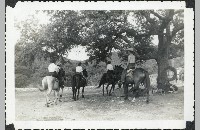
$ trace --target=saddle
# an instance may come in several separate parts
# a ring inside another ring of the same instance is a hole
[[[135,69],[130,69],[128,70],[127,71],[126,77],[127,75],[127,77],[132,76],[132,74]]]

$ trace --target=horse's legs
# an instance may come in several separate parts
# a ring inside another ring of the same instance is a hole
[[[124,99],[127,100],[128,98],[128,84],[126,83],[123,84],[125,97]]]
[[[75,88],[74,91],[74,99],[76,102],[77,97],[76,99],[77,88]]]
[[[62,97],[63,93],[63,88],[61,88],[61,93],[60,97]]]
[[[61,97],[62,99],[63,89],[62,87],[61,90],[61,95],[59,97],[59,101],[62,102]],[[58,92],[59,94],[59,91]]]
[[[146,82],[144,82],[144,88],[145,86],[144,94],[147,94],[146,101],[148,104],[149,102],[149,87],[148,87]]]
[[[104,83],[103,85],[103,97],[104,95]]]
[[[140,90],[139,91],[139,86],[141,82],[136,82],[138,83],[135,83],[133,90],[133,98],[136,98],[136,94],[137,96],[138,94]],[[134,91],[135,90],[137,91]]]
[[[49,97],[52,90],[53,89],[48,89],[47,93],[46,94],[46,106],[49,107],[49,102],[50,98]]]
[[[72,88],[73,90],[73,98],[76,102],[76,93],[77,89],[76,88]]]
[[[79,92],[80,88],[78,89],[77,100],[79,99]]]
[[[82,98],[84,98],[84,86],[82,89]]]
[[[57,105],[57,100],[59,100],[59,91],[57,90],[54,91],[56,95],[54,102],[55,105]]]
[[[109,93],[109,96],[111,96],[111,91],[113,90],[114,93],[115,84],[112,84],[112,86]]]
[[[108,92],[109,82],[106,87],[107,94],[108,96]]]

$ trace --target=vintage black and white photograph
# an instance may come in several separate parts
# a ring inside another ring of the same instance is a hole
[[[7,19],[7,28],[8,32],[7,37],[7,69],[8,75],[6,80],[7,84],[7,93],[13,93],[7,98],[8,112],[8,118],[17,122],[29,121],[44,122],[48,121],[65,122],[73,122],[82,121],[86,122],[90,121],[115,122],[132,122],[139,121],[142,129],[145,126],[143,121],[182,121],[180,128],[185,125],[184,121],[193,117],[194,80],[193,57],[194,46],[193,27],[193,11],[185,9],[184,4],[180,2],[175,4],[181,6],[174,6],[172,1],[170,8],[159,7],[159,5],[164,5],[166,2],[158,3],[144,2],[151,5],[151,7],[146,8],[139,4],[126,8],[124,6],[105,8],[101,8],[102,3],[92,3],[97,6],[88,7],[91,3],[81,3],[88,6],[80,8],[76,7],[76,1],[73,7],[69,5],[65,8],[58,6],[51,8],[47,3],[37,6],[40,8],[33,8],[36,4],[29,2],[18,2],[16,7],[7,11],[8,17],[12,15],[12,19]],[[163,125],[158,123],[157,129]],[[126,5],[134,4],[134,2],[130,2]],[[9,29],[10,25],[14,26]]]

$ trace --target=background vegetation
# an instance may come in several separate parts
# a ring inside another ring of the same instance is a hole
[[[105,71],[106,66],[105,62],[110,59],[114,65],[120,64],[124,65],[127,58],[124,50],[127,48],[132,47],[136,49],[139,55],[138,60],[139,66],[144,68],[150,72],[150,74],[157,73],[158,75],[158,84],[164,84],[167,80],[161,76],[162,71],[169,65],[169,60],[178,57],[183,57],[184,51],[184,25],[183,21],[184,17],[183,10],[138,10],[124,11],[120,10],[110,11],[111,10],[85,11],[62,10],[60,11],[56,10],[56,11],[47,10],[42,12],[50,16],[50,23],[46,24],[38,24],[38,20],[33,15],[24,21],[16,22],[15,27],[22,33],[15,47],[15,65],[16,87],[36,86],[36,84],[40,84],[41,78],[45,76],[47,72],[47,68],[50,58],[54,58],[62,62],[67,75],[67,79],[66,86],[70,86],[71,76],[74,72],[77,61],[72,61],[65,58],[69,51],[69,50],[78,45],[85,46],[90,57],[88,61],[84,61],[85,65],[91,77],[89,77],[89,85],[96,85],[98,82],[100,77]],[[153,44],[154,36],[158,36],[158,45]]]

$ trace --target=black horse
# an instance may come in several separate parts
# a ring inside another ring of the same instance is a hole
[[[110,97],[112,89],[114,92],[115,86],[116,83],[117,85],[118,81],[120,81],[121,77],[121,72],[122,74],[123,68],[121,66],[117,66],[117,64],[114,68],[114,69],[113,73],[109,73],[108,71],[108,73],[104,73],[101,79],[98,87],[96,88],[100,88],[102,84],[103,86],[103,96],[104,94],[104,84],[108,83],[107,84],[106,91],[107,91],[107,95],[109,94]],[[109,85],[113,85],[112,86],[110,90],[108,94],[108,89]],[[119,87],[121,87],[121,86],[120,82],[119,85],[118,83]]]
[[[149,73],[145,70],[141,68],[136,68],[136,69],[130,72],[129,71],[125,78],[125,82],[123,84],[124,88],[125,100],[129,99],[128,98],[128,94],[129,94],[128,90],[128,86],[131,84],[132,86],[134,83],[134,87],[130,90],[130,92],[135,91],[134,96],[135,97],[138,93],[142,91],[142,93],[147,95],[147,99],[146,101],[148,104],[149,100],[149,96],[150,82]],[[139,87],[141,83],[142,84],[144,85],[144,88],[142,89]]]
[[[82,88],[82,98],[84,98],[84,87],[86,86],[87,82],[86,81],[86,77],[88,77],[88,75],[86,69],[84,69],[83,72],[83,76],[79,74],[75,74],[72,78],[72,84],[73,98],[75,101],[79,99],[79,92],[81,86]],[[78,90],[78,94],[77,92]]]

